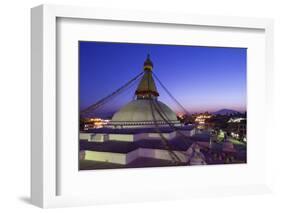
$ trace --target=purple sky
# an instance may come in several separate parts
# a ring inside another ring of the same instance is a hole
[[[109,94],[121,86],[142,71],[144,61],[148,52],[154,64],[153,71],[180,103],[190,112],[215,111],[224,108],[242,111],[246,111],[246,72],[247,48],[232,48],[187,46],[165,45],[136,44],[101,42],[91,42],[79,41],[80,102],[80,108],[83,109]],[[113,112],[117,110],[132,99],[136,85],[132,88],[119,96],[102,108],[96,111],[97,116],[101,116],[109,112]],[[168,96],[155,79],[156,85],[160,95],[159,100],[165,103],[177,112],[180,110],[174,102]]]

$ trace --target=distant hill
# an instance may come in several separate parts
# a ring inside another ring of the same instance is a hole
[[[211,114],[218,115],[230,115],[241,114],[241,112],[229,109],[223,109],[219,110],[215,112],[214,112]]]

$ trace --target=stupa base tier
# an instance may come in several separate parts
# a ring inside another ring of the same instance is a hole
[[[158,121],[154,122],[148,121],[150,122],[144,121],[142,122],[109,122],[109,125],[108,123],[107,128],[119,129],[136,128],[154,128],[157,126],[160,128],[170,127],[171,126],[164,121]],[[171,121],[170,124],[171,124],[175,127],[181,127],[184,125],[177,121]]]
[[[133,168],[142,167],[161,166],[184,165],[197,165],[216,164],[235,163],[246,163],[246,158],[245,153],[236,152],[234,146],[231,150],[226,148],[226,143],[218,144],[214,144],[210,142],[210,138],[200,135],[196,135],[183,140],[181,137],[176,137],[167,142],[167,145],[158,139],[150,140],[142,140],[131,143],[120,141],[112,142],[108,141],[103,143],[91,142],[84,140],[80,140],[80,169],[97,169],[120,168]]]
[[[112,128],[96,129],[80,132],[80,140],[85,140],[91,142],[99,142],[101,143],[109,141],[117,141],[130,142],[134,142],[142,140],[148,140],[161,139],[163,137],[170,140],[182,134],[189,137],[195,135],[196,130],[193,126],[187,127],[178,127],[176,131],[168,127],[163,126],[160,128],[132,128],[134,127],[128,128]],[[158,133],[161,132],[161,134]]]

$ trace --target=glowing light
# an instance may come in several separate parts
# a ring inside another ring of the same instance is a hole
[[[230,123],[239,123],[244,120],[247,120],[244,118],[229,118],[231,119],[227,122]]]
[[[231,136],[237,139],[239,138],[239,134],[232,132],[231,131]]]
[[[177,116],[182,119],[184,119],[185,115],[184,113],[179,113],[181,112],[177,113]]]
[[[84,129],[86,130],[91,129],[102,128],[107,125],[110,120],[106,119],[96,118],[91,118],[87,119],[85,126],[84,124]]]
[[[208,119],[212,117],[212,115],[206,113],[204,114],[200,114],[195,118],[195,122],[199,123],[200,124],[205,124],[207,118]]]

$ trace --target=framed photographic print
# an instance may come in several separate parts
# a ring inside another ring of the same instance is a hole
[[[246,48],[232,47],[214,47],[171,45],[124,43],[85,41],[79,41],[79,111],[80,115],[79,152],[79,170],[168,166],[206,165],[240,163],[246,163],[247,138],[246,133]],[[134,71],[135,76],[122,85],[127,76],[132,76],[134,64],[139,73]],[[137,59],[144,58],[143,66]],[[157,56],[155,62],[151,56]],[[146,52],[152,53],[147,55],[145,57]]]
[[[272,101],[271,97],[273,72],[272,53],[272,20],[266,19],[202,16],[179,14],[164,14],[141,11],[130,11],[104,10],[89,8],[44,5],[32,9],[32,187],[31,191],[32,203],[42,207],[66,206],[148,200],[163,200],[199,196],[262,193],[270,191],[270,157],[266,151],[270,143],[270,125]]]

